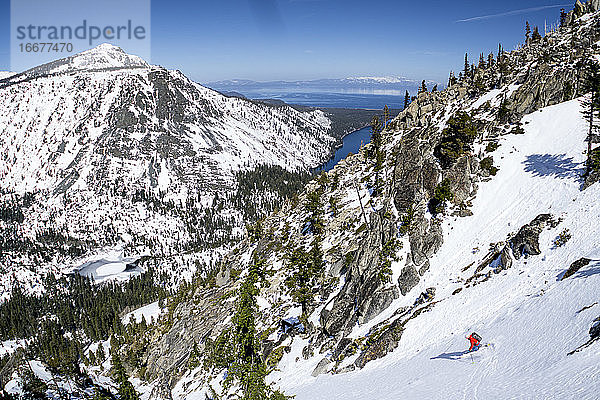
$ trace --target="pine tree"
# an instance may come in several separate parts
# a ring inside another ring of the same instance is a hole
[[[388,121],[390,117],[390,113],[389,109],[387,105],[385,105],[384,108],[383,112],[384,128],[384,130],[387,126]]]
[[[561,28],[565,26],[566,22],[566,19],[567,15],[564,8],[561,8],[560,13],[560,26]]]
[[[535,43],[539,42],[542,38],[542,37],[539,32],[537,26],[535,26],[533,32],[532,37],[532,41]]]
[[[468,78],[470,70],[469,62],[468,57],[468,53],[465,53],[464,65],[463,76],[466,80]]]
[[[407,89],[405,93],[404,104],[404,109],[408,108],[408,107],[410,104],[410,94]]]
[[[448,87],[449,87],[453,86],[456,82],[456,78],[453,72],[454,71],[450,71],[448,82]]]
[[[526,21],[525,32],[525,42],[526,44],[530,42],[529,41],[531,36],[531,30],[530,25],[528,21]]]
[[[422,80],[421,86],[419,90],[419,93],[424,93],[428,92],[428,88],[427,88],[425,80]]]
[[[46,383],[35,375],[28,362],[27,367],[23,369],[19,372],[22,384],[21,383],[23,394],[23,399],[40,400],[48,398],[46,394],[48,387]],[[2,396],[4,392],[2,388],[0,391],[0,399],[5,397]]]
[[[375,191],[373,195],[376,196],[378,193],[382,185],[380,178],[380,172],[383,168],[384,155],[383,152],[383,141],[382,132],[383,128],[378,116],[373,116],[371,124],[371,137],[372,151],[370,155],[375,161],[374,169],[375,171]]]
[[[500,58],[503,53],[503,48],[501,44],[499,42],[498,49],[497,60],[500,61]]]
[[[119,385],[118,394],[119,392],[119,400],[139,400],[139,396],[132,384],[128,379],[117,350],[116,348],[112,355],[111,364],[112,364],[111,371],[116,383]]]
[[[480,53],[479,64],[478,63],[478,68],[483,69],[486,67],[485,62],[484,53]]]
[[[582,113],[588,124],[587,149],[586,174],[590,174],[592,167],[592,147],[594,132],[599,129],[598,122],[600,119],[600,65],[594,61],[589,61],[584,65],[585,80],[583,86],[583,90],[589,94],[589,95],[582,100]]]
[[[314,299],[314,293],[322,277],[324,266],[323,255],[320,243],[320,237],[315,237],[312,242],[310,251],[306,251],[302,245],[294,249],[287,256],[287,268],[290,273],[285,282],[291,296],[297,304],[301,305],[303,318],[308,317],[308,309]]]
[[[438,90],[438,86],[436,83],[433,87],[431,92],[434,93],[432,92],[437,92]]]
[[[240,287],[234,315],[232,319],[233,325],[232,337],[233,353],[233,361],[229,367],[227,377],[225,381],[225,388],[229,388],[235,379],[238,382],[243,393],[242,400],[249,400],[286,399],[284,395],[278,391],[274,391],[265,381],[268,372],[265,364],[262,359],[259,337],[255,323],[254,316],[257,311],[257,305],[256,296],[260,293],[257,284],[264,273],[264,261],[255,253],[246,278]]]
[[[312,191],[307,194],[307,202],[305,206],[305,210],[307,214],[307,218],[306,221],[309,225],[311,232],[316,235],[320,235],[323,231],[324,227],[323,216],[323,206],[321,198],[322,194],[322,190],[319,188]]]
[[[510,110],[508,107],[508,102],[504,96],[501,101],[500,105],[498,109],[498,118],[499,122],[504,123],[508,121]]]

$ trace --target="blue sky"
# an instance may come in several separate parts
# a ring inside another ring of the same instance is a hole
[[[547,6],[565,4],[565,0],[549,1],[496,0],[450,1],[429,0],[425,2],[392,0],[230,0],[224,1],[154,0],[152,4],[152,63],[180,70],[195,80],[202,82],[224,79],[285,80],[365,76],[401,75],[411,78],[445,81],[450,70],[461,68],[466,50],[476,58],[480,52],[495,52],[500,41],[508,51],[523,41],[525,20],[540,27],[543,34],[544,23],[557,23],[560,7],[551,8]],[[0,70],[9,70],[9,0],[0,0]],[[478,17],[473,20],[456,22],[474,17]]]

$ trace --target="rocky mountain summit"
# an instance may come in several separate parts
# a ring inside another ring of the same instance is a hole
[[[596,276],[564,288],[551,275],[570,266],[564,260],[596,253],[598,233],[595,199],[599,190],[592,177],[583,178],[586,130],[580,111],[580,98],[585,95],[581,66],[598,53],[600,17],[596,0],[585,4],[577,3],[562,27],[509,53],[502,50],[467,68],[442,92],[422,93],[382,131],[380,144],[369,144],[308,184],[300,197],[256,225],[211,274],[193,284],[173,302],[162,333],[154,335],[145,354],[142,378],[153,384],[152,398],[183,398],[194,393],[207,394],[222,387],[224,369],[207,367],[223,332],[229,328],[237,292],[253,260],[263,260],[267,270],[258,299],[257,323],[263,357],[271,372],[269,380],[301,398],[348,398],[350,391],[334,383],[373,379],[375,368],[353,373],[352,379],[334,376],[358,370],[377,359],[375,369],[387,364],[411,376],[410,364],[425,368],[425,360],[413,355],[415,351],[443,351],[437,358],[454,359],[442,350],[453,343],[451,335],[486,321],[495,327],[494,314],[523,321],[536,315],[521,298],[548,293],[537,307],[552,310],[567,289],[582,302],[592,303],[587,291],[599,284]],[[304,252],[324,261],[316,283],[303,283],[310,296],[298,298],[296,261]],[[482,314],[457,317],[460,304],[473,304]],[[576,331],[583,322],[578,319],[561,332],[561,338]],[[193,347],[205,361],[204,366],[190,362]],[[573,243],[567,225],[580,236]],[[313,377],[324,374],[335,375],[316,382]],[[392,392],[382,393],[376,398],[394,398]],[[506,299],[492,301],[502,289]],[[428,337],[421,329],[437,327]],[[548,327],[547,321],[539,321],[539,330]],[[418,384],[413,393],[427,393]],[[541,385],[534,393],[545,394]],[[512,362],[522,362],[511,353]],[[366,392],[355,384],[353,390]],[[340,388],[346,397],[331,388]]]

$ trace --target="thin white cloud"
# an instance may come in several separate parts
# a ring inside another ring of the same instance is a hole
[[[527,13],[539,11],[547,9],[563,7],[568,7],[570,4],[564,4],[560,5],[551,5],[535,7],[509,11],[501,13],[472,17],[455,21],[455,23],[471,22],[503,17],[508,16],[518,15]]]

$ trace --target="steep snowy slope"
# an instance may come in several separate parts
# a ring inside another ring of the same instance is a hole
[[[311,377],[312,365],[302,374],[294,367],[293,352],[281,361],[291,367],[273,375],[274,380],[299,399],[376,399],[538,398],[593,399],[597,394],[600,375],[600,352],[597,345],[569,357],[567,353],[587,341],[587,331],[600,312],[600,224],[600,187],[597,183],[582,193],[580,174],[583,167],[586,131],[577,99],[524,117],[525,135],[504,137],[494,155],[498,160],[499,173],[490,181],[482,184],[473,205],[473,216],[449,220],[442,247],[431,260],[430,274],[425,275],[415,290],[419,292],[429,287],[436,287],[436,303],[430,310],[407,324],[398,348],[383,359],[371,362],[363,370],[342,375]],[[455,295],[451,295],[473,274],[474,267],[460,272],[467,266],[481,257],[475,249],[485,249],[488,245],[505,239],[508,234],[545,211],[563,219],[556,229],[544,230],[540,237],[541,254],[516,260],[511,268],[474,287],[465,288]],[[463,352],[469,346],[465,337],[473,331],[478,332],[491,347],[485,347],[471,356]],[[559,280],[570,264],[582,256],[595,260],[572,277],[563,281]],[[562,229],[568,229],[572,237],[563,247],[556,247],[553,242]],[[411,305],[413,298],[399,298],[388,310]],[[385,311],[379,318],[388,318]]]

